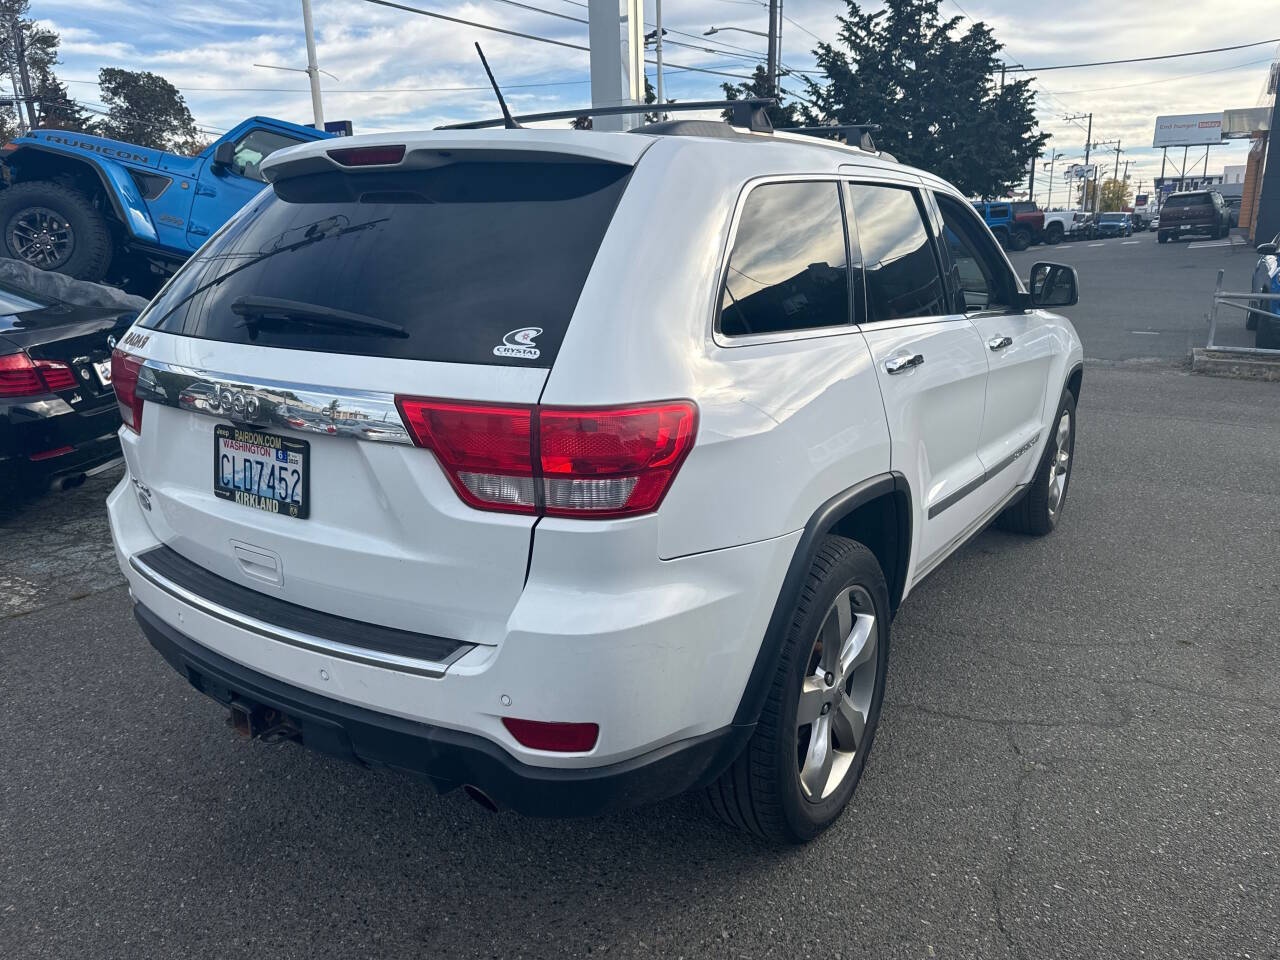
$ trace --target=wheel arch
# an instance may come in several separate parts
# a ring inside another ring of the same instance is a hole
[[[1084,364],[1080,362],[1074,365],[1068,374],[1065,386],[1065,389],[1071,392],[1076,403],[1079,404]]]
[[[900,473],[888,472],[867,479],[831,497],[814,512],[805,526],[784,578],[762,641],[733,721],[734,725],[752,725],[758,720],[781,654],[793,607],[823,538],[833,534],[859,541],[871,550],[880,563],[889,589],[891,616],[895,613],[904,593],[912,542],[911,492],[906,478]]]
[[[82,190],[105,199],[113,219],[129,236],[146,242],[157,243],[155,228],[140,192],[126,168],[108,161],[93,162],[78,154],[42,145],[25,145],[5,156],[6,180],[11,184],[70,179]],[[35,174],[30,167],[39,163],[40,174]]]

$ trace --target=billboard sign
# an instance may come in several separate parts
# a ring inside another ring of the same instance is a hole
[[[1153,148],[1216,144],[1220,142],[1223,128],[1222,112],[1215,113],[1157,116],[1153,144]]]
[[[1064,172],[1064,179],[1069,181],[1076,179],[1086,179],[1091,178],[1096,174],[1097,168],[1097,164],[1070,164]]]
[[[1148,205],[1149,198],[1148,194],[1137,194],[1134,199],[1134,207],[1144,207]]]

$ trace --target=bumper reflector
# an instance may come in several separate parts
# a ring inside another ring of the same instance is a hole
[[[599,726],[595,723],[548,722],[504,717],[501,722],[520,744],[530,749],[560,752],[586,752],[592,749],[598,740]]]

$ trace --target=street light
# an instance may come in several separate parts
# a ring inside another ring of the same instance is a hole
[[[736,31],[751,34],[769,39],[769,34],[759,31],[737,27],[727,27],[719,28],[714,26],[705,31],[703,35],[710,36],[720,32]]]
[[[1051,160],[1047,165],[1049,172],[1049,194],[1045,209],[1051,212],[1052,208],[1051,202],[1053,186],[1054,182],[1053,177],[1053,172],[1056,161],[1066,155],[1061,152],[1054,152],[1051,156]],[[1043,170],[1046,165],[1042,165]]]

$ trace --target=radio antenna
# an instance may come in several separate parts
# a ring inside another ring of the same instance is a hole
[[[497,83],[478,42],[476,42],[475,47],[495,94],[502,112],[505,129],[520,129],[520,125],[513,119]]]

